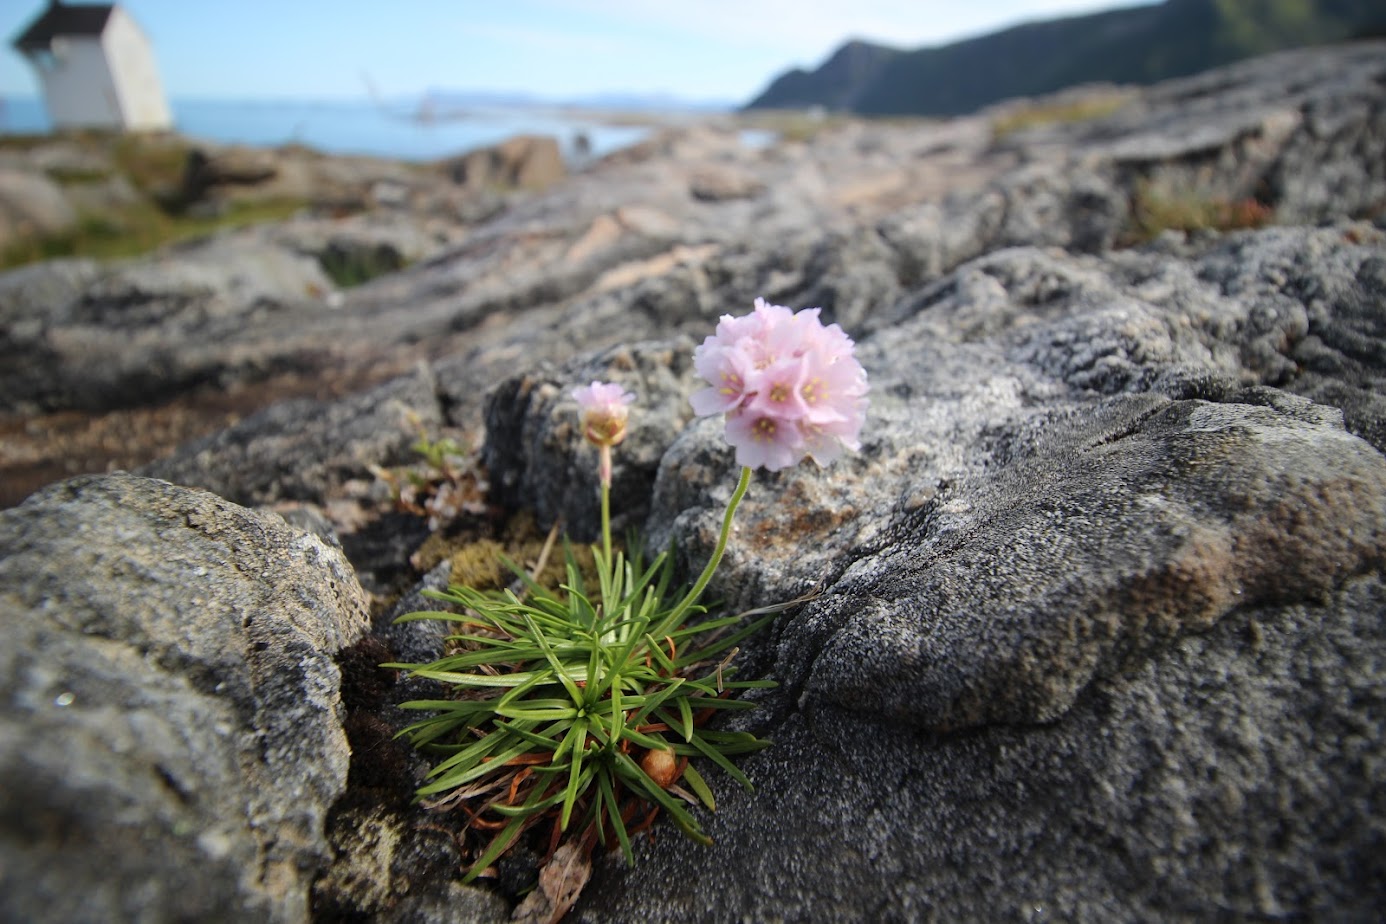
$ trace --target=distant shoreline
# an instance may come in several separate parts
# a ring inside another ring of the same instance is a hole
[[[298,144],[332,155],[370,156],[419,162],[436,160],[526,134],[555,136],[570,163],[595,158],[643,140],[654,127],[725,114],[713,108],[659,111],[654,109],[589,108],[580,104],[475,102],[456,101],[421,111],[404,101],[338,100],[217,100],[172,98],[176,133],[217,143],[270,147]],[[0,97],[0,136],[49,134],[52,126],[38,98]]]

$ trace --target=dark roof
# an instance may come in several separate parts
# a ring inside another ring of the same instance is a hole
[[[13,42],[14,47],[22,52],[46,50],[56,36],[98,36],[103,32],[114,6],[113,4],[86,5],[69,5],[59,2],[51,2],[45,11],[22,33]]]

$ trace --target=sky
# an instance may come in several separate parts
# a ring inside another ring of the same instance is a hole
[[[791,67],[815,68],[845,40],[855,37],[904,48],[941,44],[1023,22],[1137,3],[1141,0],[625,0],[289,0],[121,0],[151,39],[167,94],[182,99],[363,99],[371,96],[416,98],[431,88],[530,94],[543,99],[560,100],[611,92],[670,95],[687,101],[743,103],[758,94],[773,78]],[[37,79],[10,43],[45,7],[48,0],[0,0],[0,97],[38,97]]]

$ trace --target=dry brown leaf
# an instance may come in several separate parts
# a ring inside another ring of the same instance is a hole
[[[561,845],[540,872],[538,886],[515,910],[511,920],[523,924],[557,924],[577,900],[591,875],[590,852],[571,841]]]

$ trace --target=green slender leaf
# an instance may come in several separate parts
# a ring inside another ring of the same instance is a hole
[[[393,620],[392,624],[397,624],[425,620],[436,620],[463,623],[474,625],[485,628],[486,624],[470,614],[461,614],[445,611],[418,611],[402,615]]]
[[[626,727],[621,734],[622,738],[647,749],[663,749],[668,746],[665,740],[639,732],[632,727]]]
[[[571,723],[567,721],[554,722],[541,732],[537,733],[527,730],[520,725],[498,718],[494,720],[495,725],[534,745],[541,750],[548,750],[556,752],[550,760],[557,760],[561,755],[557,754],[557,750],[560,745],[557,736],[559,732],[570,728]]]
[[[523,805],[516,806],[494,803],[489,806],[490,810],[507,817],[532,817],[559,803],[565,795],[565,789],[560,787],[551,794],[546,796],[537,803],[531,804],[527,801]],[[545,787],[536,787],[536,791],[547,788]]]
[[[629,836],[621,816],[621,808],[614,794],[614,787],[609,773],[603,773],[598,776],[600,790],[608,808],[607,815],[616,834],[628,865],[634,865],[634,858]],[[600,823],[597,830],[601,833]]]
[[[506,718],[528,720],[538,722],[560,720],[573,720],[579,717],[578,709],[570,704],[562,707],[547,707],[509,706],[497,712]]]
[[[676,664],[679,669],[702,660],[706,660],[735,646],[757,632],[776,618],[772,615],[757,621],[732,634],[699,649],[691,655],[679,659]]]
[[[575,802],[590,780],[592,769],[587,767],[586,779],[583,778],[583,749],[574,747],[570,769],[568,783],[564,792],[560,822],[560,830],[566,832]]]
[[[626,723],[630,726],[637,728],[641,725],[646,724],[646,720],[652,712],[669,698],[677,693],[680,699],[684,698],[680,691],[684,684],[683,678],[673,678],[668,684],[656,693],[637,698],[641,701],[637,710]]]
[[[603,727],[601,722],[588,719],[588,733],[597,739],[599,746],[603,749],[609,748],[611,741]]]
[[[479,761],[469,767],[456,767],[429,784],[419,788],[416,792],[420,796],[432,795],[455,788],[503,767],[510,760],[527,752],[527,743],[521,742],[495,755],[492,760],[485,762]],[[434,768],[430,775],[438,773],[440,768]],[[497,732],[492,735],[503,735],[503,732]]]
[[[662,637],[657,639],[649,633],[645,633],[643,637],[645,641],[644,649],[666,674],[673,675],[677,673],[676,667],[664,650],[665,643]]]
[[[690,701],[691,697],[684,696],[677,699],[676,704],[678,711],[678,723],[670,723],[672,728],[679,729],[686,743],[692,740],[694,729],[694,722]]]
[[[535,597],[542,598],[550,598],[549,591],[533,579],[527,570],[502,553],[497,554],[497,560],[519,580],[528,593]]]
[[[499,748],[509,740],[509,735],[490,733],[460,749],[431,769],[428,775],[432,777],[442,774],[455,767],[471,767]]]
[[[566,614],[571,624],[590,629],[596,621],[596,605],[588,598],[584,592],[567,583],[560,587],[567,592],[569,602]]]
[[[610,686],[610,736],[613,741],[619,741],[625,724],[621,704],[621,691],[619,682],[613,682]]]
[[[769,747],[772,742],[757,737],[747,732],[733,732],[713,730],[701,730],[698,734],[706,743],[715,746],[725,754],[736,754],[749,753]]]
[[[584,702],[584,697],[574,678],[570,675],[567,667],[557,656],[548,642],[540,632],[530,618],[526,615],[526,621],[531,627],[535,633],[535,640],[542,650],[564,688],[570,694],[570,704],[580,704]]]
[[[719,750],[704,740],[704,735],[695,735],[691,742],[692,746],[705,756],[709,758],[749,791],[754,791],[754,787],[746,776]]]
[[[607,662],[613,671],[624,670],[631,660],[632,652],[639,643],[649,623],[649,618],[646,614],[622,621],[618,624],[618,633],[624,637],[624,641],[618,642],[617,646],[605,649],[607,653]]]
[[[690,761],[685,766],[683,778],[689,785],[693,792],[710,811],[716,811],[715,799],[706,782]]]
[[[474,724],[464,717],[448,716],[433,716],[407,726],[399,731],[395,737],[408,737],[415,747],[435,749],[450,747],[451,746],[435,744],[440,738],[463,731]]]
[[[602,669],[601,661],[603,649],[599,642],[593,637],[589,653],[586,679],[582,701],[585,709],[590,711],[595,709],[612,681],[611,671]]]
[[[419,670],[414,672],[415,676],[466,687],[491,688],[500,688],[517,687],[534,677],[537,672],[523,671],[510,674],[494,675],[466,673],[446,671]]]
[[[588,721],[584,718],[574,721],[564,737],[563,741],[555,750],[552,760],[556,762],[566,755],[571,751],[576,752],[582,751],[586,736]]]
[[[531,676],[528,680],[514,687],[496,700],[493,709],[508,706],[520,700],[532,691],[540,687],[552,685],[554,681],[554,676],[551,669],[546,667],[542,670],[536,670],[529,672]]]

